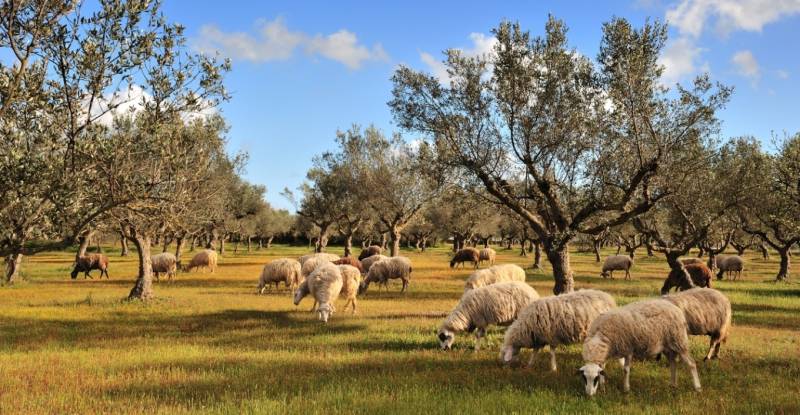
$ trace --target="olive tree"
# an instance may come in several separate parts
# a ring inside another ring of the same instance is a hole
[[[727,101],[730,89],[712,84],[706,76],[699,76],[688,89],[677,84],[673,90],[662,85],[663,68],[657,61],[667,39],[665,24],[648,22],[638,29],[622,18],[604,24],[600,49],[595,63],[568,46],[566,24],[550,17],[543,37],[533,37],[517,24],[502,22],[493,32],[497,41],[492,53],[482,56],[468,57],[456,50],[447,50],[445,63],[451,80],[446,84],[426,73],[402,66],[393,75],[393,98],[389,104],[400,127],[423,134],[437,150],[438,162],[483,185],[491,196],[521,217],[536,234],[552,266],[556,294],[573,291],[573,276],[569,259],[569,244],[579,233],[596,234],[645,213],[673,191],[668,178],[672,170],[680,169],[681,148],[705,138],[718,125],[714,113]]]

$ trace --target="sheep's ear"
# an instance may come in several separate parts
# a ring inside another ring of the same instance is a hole
[[[604,370],[605,369],[601,369],[598,374],[600,374],[598,375],[604,377],[606,376]]]

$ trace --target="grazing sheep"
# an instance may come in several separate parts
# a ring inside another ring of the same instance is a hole
[[[683,269],[675,269],[671,270],[662,287],[661,291],[661,295],[667,294],[674,287],[678,287],[678,290],[686,290],[695,287],[706,287],[711,288],[712,271],[704,264],[700,263],[684,265]],[[686,277],[688,273],[690,279]]]
[[[477,288],[501,282],[514,281],[519,281],[524,282],[526,277],[525,272],[521,267],[513,264],[495,265],[486,269],[475,271],[467,280],[465,284],[465,292]]]
[[[682,258],[679,260],[685,267],[685,265],[694,264],[704,264],[703,260],[699,258]]]
[[[583,347],[583,358],[586,364],[578,370],[582,375],[587,395],[594,395],[605,376],[604,369],[607,359],[623,359],[624,381],[624,392],[630,391],[630,367],[633,359],[644,359],[653,357],[659,354],[664,354],[670,363],[672,385],[677,387],[676,368],[677,358],[681,358],[688,367],[693,379],[694,388],[699,391],[701,387],[696,365],[689,352],[689,341],[687,331],[687,323],[683,312],[671,302],[661,299],[652,299],[636,302],[604,313],[595,319],[591,325]]]
[[[310,289],[310,285],[311,274],[309,277],[304,280],[298,287],[294,294],[293,302],[295,306],[299,305],[300,301],[305,297],[310,294],[311,290]],[[316,308],[317,303],[315,299],[311,309],[312,313]]]
[[[107,255],[97,253],[87,254],[88,255],[79,256],[75,262],[74,267],[71,273],[71,279],[76,279],[79,272],[84,272],[84,279],[88,278],[93,279],[90,274],[90,271],[96,269],[101,271],[100,278],[102,278],[104,274],[108,280],[109,276],[107,270],[109,262]]]
[[[692,335],[708,335],[710,339],[710,347],[704,360],[717,358],[719,353],[720,345],[726,341],[731,324],[731,304],[728,298],[719,291],[709,288],[694,288],[684,291],[668,295],[662,298],[672,303],[682,310],[688,324],[688,332]]]
[[[506,331],[504,342],[501,352],[501,359],[506,363],[511,362],[523,347],[534,349],[527,366],[531,366],[537,351],[547,345],[550,352],[550,369],[555,372],[557,368],[555,350],[558,346],[578,343],[584,339],[593,321],[601,314],[616,307],[615,300],[607,293],[596,290],[580,290],[572,293],[543,298],[529,304],[519,315],[517,319]]]
[[[464,331],[471,332],[475,331],[475,350],[479,350],[481,341],[486,333],[486,328],[490,325],[507,325],[512,323],[520,312],[530,303],[540,297],[534,289],[524,282],[510,281],[477,288],[464,294],[459,303],[451,312],[441,325],[437,334],[442,350],[447,350],[451,348],[455,337],[455,333]]]
[[[301,265],[305,265],[305,262],[313,258],[325,258],[328,262],[332,262],[341,259],[338,255],[326,253],[315,253],[302,256],[298,259]]]
[[[308,259],[304,262],[298,261],[302,264],[301,271],[301,277],[306,278],[318,267],[323,264],[331,263],[331,262],[339,259],[338,257],[334,258],[328,256],[318,255]]]
[[[479,251],[479,262],[482,263],[485,261],[489,263],[489,265],[494,265],[496,258],[496,252],[494,249],[486,247]]]
[[[152,270],[157,281],[160,280],[159,275],[161,273],[166,273],[168,277],[168,280],[172,280],[176,273],[177,269],[177,259],[172,253],[166,252],[151,256],[151,260]]]
[[[401,292],[405,292],[408,286],[411,276],[412,268],[410,259],[406,257],[398,256],[384,259],[378,261],[371,266],[364,281],[360,284],[359,291],[359,295],[366,292],[370,283],[374,282],[384,286],[388,289],[388,280],[393,279],[402,279],[402,287]]]
[[[357,299],[356,299],[361,279],[361,271],[354,266],[346,264],[337,265],[342,275],[343,283],[340,295],[347,300],[342,311],[346,310],[348,305],[352,305],[352,314],[356,314],[357,310]]]
[[[335,311],[334,301],[339,295],[343,286],[343,279],[339,267],[328,262],[319,266],[309,277],[309,281],[308,287],[315,300],[318,305],[317,310],[319,320],[327,323],[328,319]]]
[[[737,280],[740,277],[744,267],[744,260],[739,255],[716,255],[713,260],[709,258],[708,263],[708,267],[712,269],[717,269],[718,272],[716,276],[718,280],[722,280],[724,273],[728,273],[729,279]]]
[[[361,262],[359,260],[352,257],[344,257],[340,259],[335,261],[332,261],[333,264],[338,265],[350,265],[356,268],[357,268],[360,273],[363,273],[363,270]]]
[[[379,255],[382,253],[383,249],[379,246],[375,245],[371,245],[361,251],[358,257],[358,261],[362,261],[367,258],[375,255]]]
[[[189,272],[196,268],[208,268],[212,274],[217,266],[217,255],[216,251],[210,249],[206,249],[198,253],[192,258],[190,262],[183,270],[185,272]]]
[[[613,271],[625,271],[625,280],[631,280],[630,269],[633,264],[633,259],[627,255],[613,255],[607,257],[602,267],[601,275],[604,279],[609,277],[613,279]]]
[[[372,265],[381,260],[390,258],[390,257],[379,254],[368,257],[361,261],[362,269],[362,274],[366,275],[369,271]]]
[[[465,262],[472,262],[476,270],[479,265],[480,254],[478,250],[471,247],[467,247],[456,252],[456,253],[450,262],[450,268],[453,268],[460,264],[461,266]]]
[[[274,283],[276,291],[280,282],[284,282],[285,286],[291,289],[295,289],[301,281],[301,266],[298,260],[287,258],[281,258],[273,261],[264,266],[259,279],[258,292],[259,294],[263,293],[268,284]]]

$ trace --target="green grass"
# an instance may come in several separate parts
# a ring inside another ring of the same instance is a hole
[[[421,254],[406,251],[415,263],[410,292],[402,296],[396,283],[388,293],[371,290],[359,302],[359,315],[336,313],[327,326],[314,319],[308,298],[295,308],[286,289],[260,296],[254,294],[260,268],[272,258],[305,254],[306,249],[280,246],[248,254],[226,254],[217,273],[179,274],[177,281],[156,283],[156,299],[147,303],[123,301],[132,285],[136,269],[135,257],[121,258],[111,250],[110,281],[68,279],[72,253],[49,253],[26,258],[23,267],[25,282],[0,289],[0,414],[59,413],[461,413],[800,413],[800,285],[770,282],[777,268],[777,261],[764,261],[747,252],[748,268],[742,281],[713,283],[730,297],[734,310],[734,328],[719,360],[699,365],[703,392],[693,393],[686,369],[679,368],[679,389],[669,388],[669,371],[665,362],[636,362],[632,369],[630,394],[621,392],[621,370],[615,363],[608,366],[609,382],[596,398],[586,399],[574,370],[581,365],[580,344],[558,351],[560,373],[548,373],[544,354],[530,369],[501,367],[496,361],[503,329],[491,329],[488,348],[473,353],[471,337],[459,336],[452,352],[438,351],[435,332],[442,318],[457,302],[470,269],[449,270],[449,253],[444,247]],[[603,280],[592,255],[572,253],[577,288],[598,288],[612,293],[621,304],[656,295],[668,270],[663,259],[637,257],[633,281]],[[548,269],[538,273],[528,272],[528,281],[543,295],[550,295],[553,283]],[[706,351],[707,337],[692,338],[694,357],[699,361]],[[530,263],[513,251],[499,250],[499,262]]]

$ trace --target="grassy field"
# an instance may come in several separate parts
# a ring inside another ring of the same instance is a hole
[[[703,392],[693,393],[685,367],[679,367],[679,389],[669,388],[669,371],[665,362],[636,362],[632,369],[630,394],[621,392],[621,369],[614,363],[608,368],[609,382],[596,398],[587,399],[574,369],[581,365],[579,344],[559,352],[560,373],[548,373],[545,354],[530,368],[507,368],[496,363],[503,329],[492,329],[487,348],[473,353],[471,337],[457,336],[455,350],[440,352],[434,333],[445,314],[458,302],[468,270],[450,270],[445,247],[424,253],[405,252],[415,264],[409,293],[401,296],[397,282],[388,293],[371,290],[359,302],[359,315],[336,313],[327,326],[317,321],[308,298],[295,308],[286,289],[260,296],[254,294],[260,268],[272,258],[305,254],[305,248],[278,247],[249,254],[226,254],[217,273],[179,274],[177,282],[156,284],[157,299],[148,303],[123,301],[132,285],[136,268],[135,257],[120,258],[111,250],[110,281],[68,279],[72,253],[50,253],[27,258],[22,268],[26,281],[0,290],[0,414],[57,413],[464,413],[800,413],[800,284],[770,282],[777,267],[776,260],[764,261],[749,251],[744,281],[716,283],[732,301],[734,329],[717,362],[699,363]],[[662,258],[638,258],[631,281],[601,279],[592,254],[572,254],[577,288],[598,288],[612,293],[620,304],[657,295],[667,268]],[[528,281],[543,295],[551,295],[552,279],[547,269],[538,273],[528,270]],[[694,357],[699,361],[706,351],[707,337],[692,338]],[[514,251],[499,250],[499,262],[529,263]]]

